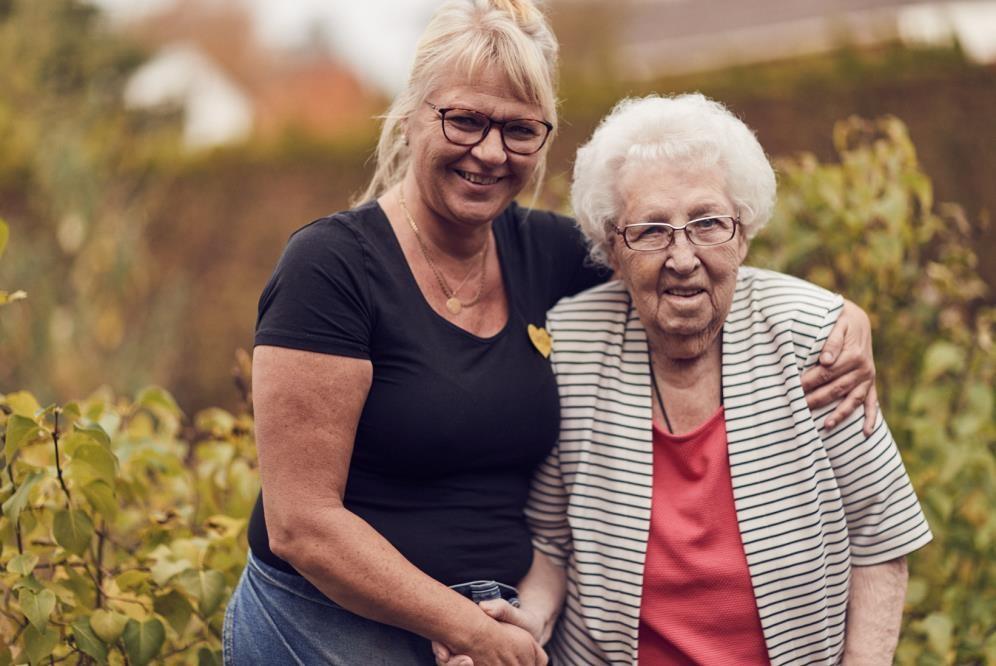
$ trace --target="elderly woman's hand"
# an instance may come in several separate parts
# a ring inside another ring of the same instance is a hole
[[[824,422],[825,428],[833,428],[863,403],[865,411],[864,431],[867,436],[873,431],[877,410],[877,394],[874,382],[875,372],[870,321],[864,311],[853,303],[845,299],[844,307],[821,352],[818,365],[805,372],[802,377],[802,385],[806,393],[807,403],[812,410],[840,400],[840,404]]]
[[[516,626],[530,633],[540,646],[550,639],[550,627],[539,617],[525,609],[512,606],[509,602],[502,599],[483,601],[479,605],[489,616],[498,621]],[[475,666],[473,661],[468,655],[455,655],[445,646],[434,641],[432,647],[436,660],[437,666]]]

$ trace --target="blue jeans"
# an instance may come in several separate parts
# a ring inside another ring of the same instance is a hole
[[[250,553],[246,567],[226,609],[223,631],[224,666],[333,664],[339,666],[433,666],[435,662],[429,641],[414,633],[364,618],[344,609],[329,599],[304,578],[278,570],[255,558]],[[476,601],[499,596],[517,604],[516,588],[491,581],[475,581],[454,586],[455,590]]]

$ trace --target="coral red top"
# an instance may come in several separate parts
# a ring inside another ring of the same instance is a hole
[[[640,665],[701,664],[727,663],[742,666],[769,663],[734,507],[727,446],[724,412],[721,407],[709,420],[690,433],[676,436],[653,427],[653,502],[643,586],[639,634],[639,661]]]

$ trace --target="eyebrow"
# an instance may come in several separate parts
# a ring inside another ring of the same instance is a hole
[[[722,205],[714,202],[706,202],[693,206],[687,216],[689,221],[706,216],[730,214],[719,212],[723,207]],[[654,210],[644,215],[640,216],[640,220],[645,223],[664,223],[669,224],[671,219],[670,215],[659,210]]]

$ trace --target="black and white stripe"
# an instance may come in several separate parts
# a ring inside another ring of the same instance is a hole
[[[810,412],[800,383],[803,370],[813,365],[842,307],[842,298],[800,280],[759,269],[741,268],[733,304],[723,329],[723,393],[735,507],[771,664],[836,663],[841,659],[851,566],[881,563],[913,551],[932,538],[889,430],[880,415],[870,438],[862,434],[863,412],[859,409],[830,433],[818,427],[831,408]],[[557,664],[636,664],[641,590],[651,511],[652,477],[651,390],[645,333],[623,284],[614,281],[562,302],[549,313],[548,328],[554,339],[553,361],[561,398],[562,421],[559,443],[536,474],[527,511],[538,548],[569,569],[567,602],[551,647]]]

